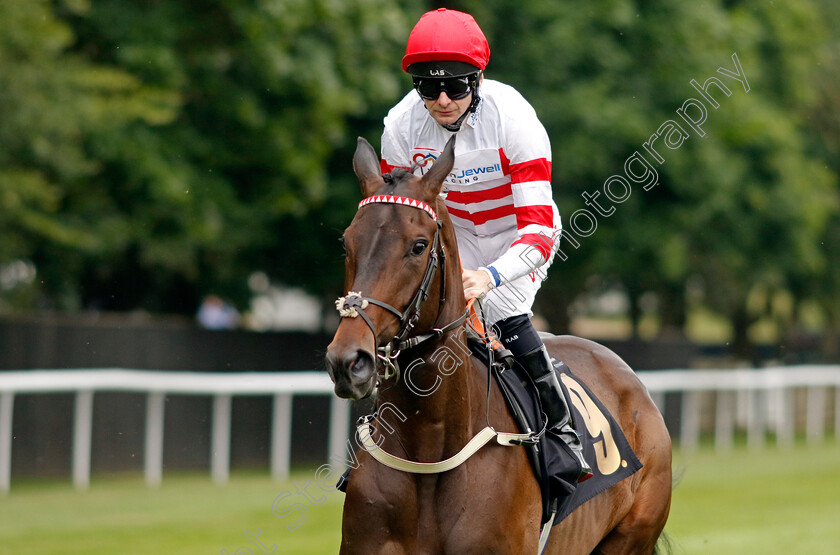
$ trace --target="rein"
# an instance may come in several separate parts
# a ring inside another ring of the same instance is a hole
[[[435,221],[436,227],[424,276],[415,294],[404,311],[400,311],[389,304],[372,298],[363,296],[361,292],[350,291],[346,296],[339,297],[335,303],[340,316],[354,318],[360,315],[374,335],[374,344],[378,346],[378,334],[372,322],[365,312],[366,308],[372,304],[384,309],[394,315],[400,323],[400,328],[396,335],[385,345],[377,348],[377,357],[383,362],[385,369],[382,379],[387,380],[394,377],[399,381],[400,371],[397,358],[403,350],[413,348],[429,340],[437,338],[463,324],[466,319],[467,313],[443,327],[433,329],[429,332],[409,337],[419,318],[422,304],[427,300],[435,272],[439,265],[441,276],[441,293],[438,308],[442,308],[446,300],[446,255],[440,240],[441,221],[431,206],[419,200],[391,195],[375,195],[364,199],[359,204],[358,209],[373,203],[404,205],[422,210]]]

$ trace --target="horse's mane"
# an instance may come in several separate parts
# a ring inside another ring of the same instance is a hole
[[[394,168],[390,173],[384,174],[382,176],[387,186],[395,186],[413,174],[409,171],[402,168]]]

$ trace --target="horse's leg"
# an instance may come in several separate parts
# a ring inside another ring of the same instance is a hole
[[[652,553],[663,529],[669,512],[670,493],[666,496],[661,494],[662,486],[658,485],[638,492],[632,509],[625,517],[600,543],[593,552],[599,554],[641,554],[648,555]],[[666,486],[670,491],[670,483]]]
[[[635,491],[631,508],[620,522],[606,535],[593,552],[600,554],[651,554],[664,527],[669,513],[672,487],[671,474],[670,442],[666,441],[668,452],[667,457],[660,452],[650,451],[641,474],[639,483]]]
[[[451,480],[458,482],[447,489],[455,494],[450,497],[438,496],[441,500],[438,511],[439,526],[445,538],[443,549],[433,553],[449,555],[516,555],[537,553],[540,526],[541,504],[540,493],[524,448],[488,445],[465,464],[467,470],[459,474],[453,470]],[[499,427],[503,430],[512,430],[516,427],[512,420],[504,423],[499,418]],[[504,399],[496,398],[494,405],[503,408]]]
[[[591,341],[569,336],[546,338],[546,342],[595,393],[617,420],[634,451],[644,466],[631,478],[626,490],[616,489],[613,507],[604,512],[594,513],[587,511],[585,506],[580,509],[577,526],[587,527],[589,517],[607,525],[600,534],[588,537],[603,537],[592,552],[610,554],[648,554],[652,552],[668,517],[671,494],[671,444],[669,435],[658,409],[630,367],[613,352]],[[598,497],[587,503],[595,507]]]
[[[354,469],[346,490],[342,519],[342,535],[340,555],[413,555],[419,552],[412,533],[415,529],[418,516],[415,509],[417,505],[416,494],[410,475],[381,466],[363,449],[356,453],[360,466]]]

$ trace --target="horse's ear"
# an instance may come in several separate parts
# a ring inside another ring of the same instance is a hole
[[[384,183],[381,173],[381,168],[379,158],[376,152],[367,140],[362,137],[358,137],[357,148],[353,160],[353,165],[354,171],[360,182],[363,195],[366,198],[374,194]]]
[[[454,163],[454,151],[456,135],[453,134],[446,144],[442,153],[434,163],[429,171],[423,176],[422,181],[427,189],[436,195],[440,192],[443,182],[452,170]]]

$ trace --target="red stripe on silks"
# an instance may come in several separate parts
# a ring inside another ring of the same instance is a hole
[[[522,229],[529,225],[537,225],[553,229],[553,211],[551,206],[545,205],[535,205],[529,206],[516,207],[515,212],[517,219],[517,228]]]
[[[553,249],[553,244],[549,237],[539,234],[526,234],[513,243],[513,245],[520,244],[526,244],[535,247],[540,253],[544,260],[548,260]]]
[[[551,181],[551,162],[544,158],[540,158],[524,162],[510,165],[510,173],[512,183],[522,183],[536,181]]]
[[[447,206],[449,214],[470,221],[475,225],[480,225],[492,220],[499,219],[508,216],[513,215],[515,210],[512,204],[474,213],[470,213],[464,210],[454,208]]]
[[[478,191],[460,191],[450,190],[447,194],[447,200],[461,204],[470,204],[490,200],[497,200],[512,196],[512,191],[509,183],[489,189]]]
[[[394,166],[389,164],[383,159],[381,159],[380,162],[381,173],[385,174],[390,173],[397,168],[403,169],[409,171],[409,167]]]
[[[502,169],[504,175],[510,175],[510,161],[505,154],[502,148],[499,148],[499,152]]]

